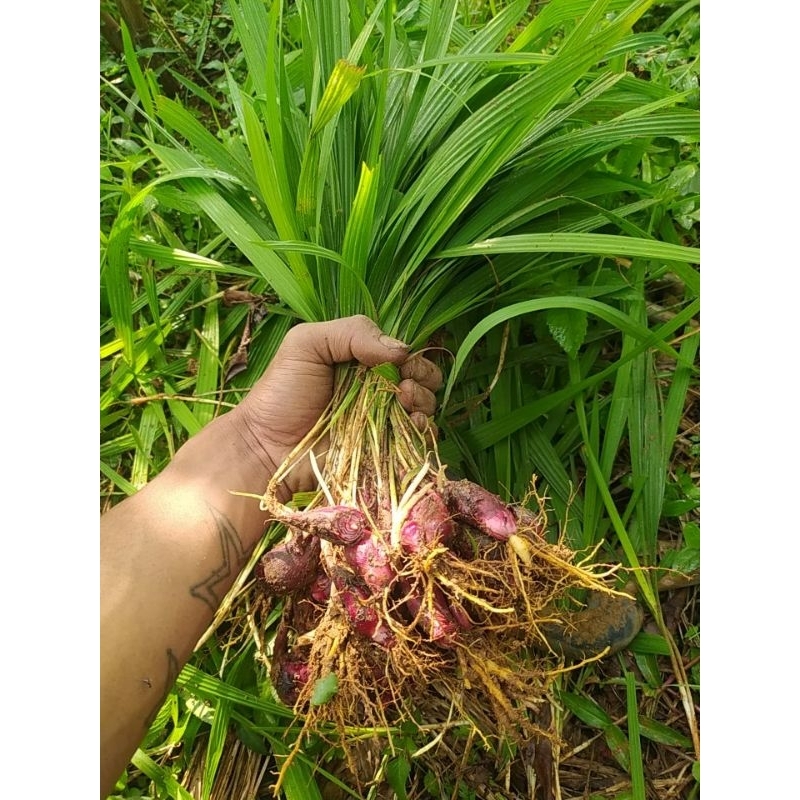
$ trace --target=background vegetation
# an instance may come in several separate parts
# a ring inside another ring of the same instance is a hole
[[[637,590],[648,613],[645,629],[623,654],[565,675],[553,692],[550,722],[564,742],[554,753],[563,797],[691,797],[698,792],[699,571],[699,255],[699,3],[565,2],[453,4],[420,3],[362,6],[363,17],[337,28],[360,4],[331,4],[325,19],[291,5],[156,2],[103,5],[101,80],[101,501],[104,508],[136,490],[157,474],[184,440],[237,401],[263,370],[292,321],[367,311],[386,328],[438,353],[449,382],[440,422],[444,460],[508,498],[524,498],[534,474],[552,509],[553,537],[562,533],[576,549],[598,547],[595,558],[649,568],[636,573]],[[272,697],[267,678],[247,647],[211,637],[188,666],[117,789],[123,797],[230,797],[281,753],[292,718]],[[426,742],[423,731],[406,731],[390,782],[400,796],[512,797],[526,754],[476,749],[469,771],[455,784],[409,757]],[[287,797],[317,797],[335,761],[311,741],[284,788]],[[339,93],[325,91],[338,60],[361,47],[352,62],[367,65],[369,78],[344,70]],[[260,57],[279,77],[280,99],[258,83]],[[262,34],[269,48],[242,39],[243,30]],[[360,168],[362,155],[375,176],[374,189]],[[413,99],[405,107],[388,75]],[[330,270],[337,255],[349,268]]]

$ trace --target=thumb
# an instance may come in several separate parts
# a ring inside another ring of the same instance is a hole
[[[291,351],[291,357],[330,366],[355,359],[366,366],[372,367],[387,361],[397,364],[403,363],[411,348],[404,343],[387,335],[367,316],[358,315],[326,322],[301,324],[292,329],[286,337],[285,344]]]

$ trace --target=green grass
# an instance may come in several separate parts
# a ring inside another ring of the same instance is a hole
[[[696,416],[699,291],[699,11],[696,3],[554,0],[532,17],[524,3],[330,3],[299,6],[232,0],[219,15],[188,16],[176,6],[153,23],[166,42],[173,33],[185,46],[157,69],[179,75],[182,93],[166,98],[146,57],[129,43],[124,60],[104,60],[101,127],[101,501],[104,507],[137,490],[161,470],[184,440],[237,401],[264,369],[292,322],[368,312],[388,331],[440,355],[448,383],[441,397],[442,454],[453,467],[511,500],[526,496],[534,474],[552,509],[552,537],[561,533],[579,550],[598,546],[597,559],[647,568],[634,575],[653,626],[617,658],[562,676],[553,723],[568,743],[602,736],[589,752],[618,769],[638,799],[665,751],[694,760],[700,623],[690,591],[682,615],[674,607],[680,596],[658,594],[654,567],[694,568],[699,539]],[[123,796],[183,797],[182,778],[199,771],[208,798],[233,741],[278,758],[291,743],[291,717],[271,696],[267,677],[249,649],[212,638],[195,654],[117,791]],[[437,781],[408,755],[428,741],[424,729],[393,734],[402,744],[388,770],[395,784],[428,788]],[[311,797],[328,763],[321,743],[310,741],[287,773],[286,797]],[[250,321],[247,370],[223,380]],[[225,305],[226,289],[246,289],[258,298],[252,305]],[[580,761],[563,761],[562,786],[580,780]],[[698,792],[688,779],[683,796]]]

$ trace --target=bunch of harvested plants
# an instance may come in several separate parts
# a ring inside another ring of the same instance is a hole
[[[482,736],[512,736],[539,732],[531,718],[558,666],[545,658],[549,646],[539,627],[559,622],[556,601],[575,586],[610,591],[602,580],[609,574],[574,563],[574,554],[562,544],[552,545],[544,539],[545,515],[504,501],[469,480],[448,480],[431,436],[417,429],[397,400],[390,364],[372,370],[362,367],[343,370],[329,411],[274,476],[262,499],[262,508],[287,527],[286,538],[260,559],[255,572],[265,594],[286,596],[283,615],[269,655],[272,682],[279,697],[304,717],[306,729],[335,731],[347,754],[347,730],[353,726],[386,728],[410,717],[443,724],[452,719],[477,720]],[[294,467],[310,457],[322,489],[302,511],[278,502],[276,488]]]
[[[539,313],[574,366],[585,339],[607,337],[609,325],[650,348],[658,337],[626,312],[631,281],[620,278],[618,265],[636,258],[634,277],[652,260],[656,266],[696,263],[696,250],[656,239],[651,230],[662,196],[638,176],[639,141],[667,138],[690,142],[699,132],[698,114],[680,109],[685,93],[658,90],[618,65],[653,42],[633,32],[653,0],[618,2],[553,0],[533,10],[526,0],[503,3],[484,26],[464,25],[456,0],[415,3],[294,3],[229,0],[230,13],[247,67],[247,80],[237,83],[238,65],[225,76],[237,133],[212,136],[179,100],[160,96],[151,102],[169,140],[151,146],[164,171],[151,191],[158,202],[205,215],[237,255],[233,274],[252,278],[247,290],[277,298],[275,308],[252,338],[261,343],[281,340],[292,319],[312,322],[367,313],[387,334],[420,348],[442,330],[462,341],[449,378],[453,382],[474,346],[502,323],[511,324],[510,342],[527,340],[518,328]],[[276,692],[304,718],[304,725],[345,744],[352,726],[382,728],[412,719],[443,729],[461,719],[482,739],[530,733],[557,660],[549,658],[550,630],[564,628],[560,600],[583,587],[601,591],[611,568],[588,566],[566,547],[546,542],[543,512],[507,504],[473,484],[449,480],[435,443],[415,428],[394,398],[395,384],[386,370],[343,369],[330,411],[275,476],[261,500],[267,514],[286,525],[286,537],[257,566],[267,599],[251,604],[241,581],[220,608],[214,626],[225,623],[225,646],[250,636],[270,667]],[[313,454],[321,492],[287,507],[278,501],[277,485]],[[129,274],[122,258],[142,197],[127,205],[108,252],[118,274]],[[267,615],[230,615],[234,595]],[[283,597],[279,629],[273,637],[274,596]],[[538,388],[520,386],[526,404],[541,399]],[[608,368],[589,358],[586,380]],[[224,268],[203,255],[198,268]]]

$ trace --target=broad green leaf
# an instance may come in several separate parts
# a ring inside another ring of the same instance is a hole
[[[372,368],[372,371],[380,375],[391,383],[396,384],[400,383],[400,372],[397,366],[389,361]]]
[[[338,692],[338,678],[334,671],[316,680],[310,701],[311,705],[321,705],[329,701]]]
[[[557,309],[549,309],[546,313],[547,324],[552,336],[571,358],[576,358],[579,350],[585,339],[587,328],[587,318],[584,312],[568,309]]]
[[[659,689],[664,684],[664,679],[659,667],[658,658],[652,654],[644,654],[633,652],[634,658],[637,667],[648,687],[655,690]]]
[[[691,739],[673,728],[643,715],[639,715],[639,719],[640,735],[658,744],[682,748],[688,750],[692,749],[692,744]]]
[[[299,238],[297,223],[294,217],[294,204],[290,188],[285,182],[285,174],[277,168],[272,152],[250,98],[240,95],[241,120],[250,152],[260,192],[279,237],[283,239],[294,240]],[[293,271],[302,273],[307,270],[301,260],[292,263]],[[237,85],[230,76],[229,83],[232,89]]]
[[[633,640],[629,646],[630,650],[635,653],[649,654],[669,656],[670,652],[669,646],[664,637],[658,634],[652,634],[644,632],[640,632]]]
[[[664,553],[660,559],[659,566],[665,569],[673,570],[679,573],[690,574],[700,569],[700,548],[685,546],[676,550],[669,550]]]
[[[394,792],[398,800],[407,800],[406,783],[411,770],[411,766],[407,754],[401,751],[393,758],[388,761],[386,765],[386,777],[387,781]]]
[[[265,4],[257,0],[229,0],[228,7],[249,68],[248,73],[253,81],[257,95],[267,95],[270,82],[270,65],[268,60],[270,53],[265,44],[274,40],[269,31],[269,20]],[[274,3],[273,11],[281,8],[282,3]]]
[[[615,759],[626,772],[631,772],[631,764],[630,745],[628,739],[623,731],[617,726],[613,724],[603,730],[604,736],[608,747]],[[641,800],[633,795],[631,800]]]
[[[558,697],[559,701],[582,722],[590,727],[601,730],[605,730],[614,724],[610,716],[594,701],[587,697],[569,692],[559,692]]]
[[[683,526],[683,535],[686,546],[691,548],[698,549],[700,548],[700,527],[695,523],[690,522]]]
[[[321,195],[324,185],[325,173],[320,164],[320,145],[317,139],[313,138],[307,142],[304,150],[298,183],[296,199],[296,209],[299,224],[306,230],[314,230],[316,226],[318,199]]]

